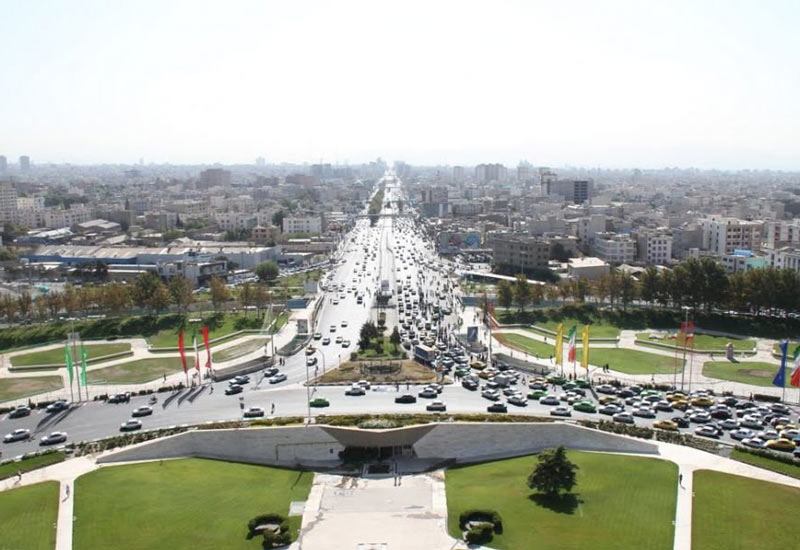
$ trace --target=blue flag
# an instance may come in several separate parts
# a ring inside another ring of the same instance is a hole
[[[776,386],[781,388],[785,387],[785,376],[786,360],[788,348],[788,341],[785,340],[780,343],[781,355],[781,365],[772,382]]]

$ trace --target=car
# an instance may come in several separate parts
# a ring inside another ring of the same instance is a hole
[[[712,418],[720,420],[726,420],[731,418],[731,412],[726,408],[720,408],[711,410],[710,415]]]
[[[550,416],[556,416],[571,417],[571,408],[564,406],[558,406],[550,410]]]
[[[596,413],[597,409],[593,402],[584,400],[585,401],[578,401],[573,404],[573,409],[580,412],[589,413]]]
[[[137,430],[142,428],[142,421],[135,419],[130,419],[120,424],[120,431],[130,431]]]
[[[247,375],[239,375],[234,378],[237,384],[242,385],[244,385],[250,382],[250,377]]]
[[[348,321],[344,320],[342,320],[341,323],[340,323],[343,328],[348,326]]]
[[[278,373],[279,371],[277,367],[273,366],[264,370],[264,376],[267,377],[272,376]]]
[[[408,394],[404,394],[404,395],[396,397],[394,401],[396,402],[394,403],[407,404],[416,403],[417,399],[414,395]]]
[[[349,348],[351,344],[351,341],[348,339],[344,339],[341,343],[342,347],[345,348]]]
[[[118,393],[111,396],[107,401],[107,402],[111,404],[115,404],[126,403],[130,401],[130,393]]]
[[[276,384],[286,380],[287,379],[287,375],[283,373],[279,373],[269,378],[269,383],[272,384]]]
[[[345,391],[345,395],[350,396],[362,396],[366,394],[366,392],[364,388],[357,384],[353,384],[352,386]]]
[[[779,438],[779,434],[776,430],[769,429],[763,430],[756,435],[763,440],[775,440]]]
[[[795,442],[791,440],[782,438],[767,441],[765,445],[767,449],[775,450],[783,452],[793,452],[796,447]]]
[[[441,412],[446,412],[446,406],[444,402],[440,401],[433,401],[426,406],[426,410],[430,411]]]
[[[603,384],[598,386],[597,385],[596,391],[603,394],[610,395],[615,395],[617,390],[615,387],[609,384]]]
[[[740,428],[740,422],[736,420],[732,419],[725,419],[718,423],[721,428],[725,430],[734,430]]]
[[[785,405],[781,403],[775,403],[771,405],[770,404],[770,409],[774,412],[779,413],[785,415],[791,414],[791,410]]]
[[[320,340],[322,338],[322,334],[320,332],[316,332],[313,334],[313,338],[316,340]]]
[[[752,414],[747,414],[742,417],[741,422],[741,426],[746,428],[759,429],[763,427],[763,423],[760,417]]]
[[[494,413],[506,413],[507,411],[507,406],[503,403],[493,403],[487,407],[487,412]]]
[[[643,418],[655,418],[656,415],[654,411],[648,407],[641,406],[632,410],[632,415],[637,416]]]
[[[245,411],[243,416],[246,418],[263,417],[265,413],[264,409],[260,407],[252,407]]]
[[[486,388],[488,389],[484,389],[481,393],[481,396],[487,399],[491,400],[496,401],[500,399],[500,393],[496,390],[490,389]]]
[[[329,330],[329,332],[336,332],[337,328],[336,325],[330,325]]]
[[[51,414],[55,413],[60,412],[69,408],[69,404],[64,400],[59,400],[49,404],[46,408],[46,413]]]
[[[507,398],[507,403],[517,406],[522,407],[526,407],[528,403],[526,397],[519,394],[513,394]]]
[[[148,406],[140,406],[132,411],[132,417],[139,417],[151,415],[153,411],[152,407]]]
[[[741,440],[742,444],[748,447],[762,449],[766,447],[766,442],[756,437],[752,437],[754,438],[749,438]]]
[[[704,412],[697,412],[689,414],[689,418],[690,422],[702,424],[707,423],[711,421],[711,417],[708,413]]]
[[[691,405],[695,407],[701,407],[705,408],[713,406],[715,403],[713,399],[709,397],[705,396],[699,396],[691,399]]]
[[[306,360],[306,366],[308,367],[316,365],[318,360],[317,359],[316,357],[307,357]]]
[[[479,385],[474,379],[468,378],[466,378],[462,380],[461,384],[463,388],[473,391],[478,389]]]
[[[678,431],[679,427],[677,423],[669,420],[660,420],[653,423],[653,428],[669,431]]]
[[[609,403],[600,407],[598,410],[599,413],[604,415],[613,416],[624,411],[619,405],[613,403]]]
[[[749,439],[755,437],[755,431],[743,428],[739,428],[730,432],[729,435],[733,440],[741,441],[745,439]]]
[[[664,400],[659,400],[653,404],[653,408],[658,411],[666,412],[670,412],[673,410],[671,402]]]
[[[712,426],[707,425],[703,425],[695,429],[694,434],[698,436],[713,438],[717,439],[720,435],[718,430]]]
[[[39,444],[43,446],[47,445],[51,445],[65,442],[67,439],[67,433],[65,432],[56,431],[49,434],[41,438]]]
[[[321,342],[323,346],[324,345],[329,345],[331,341],[332,340],[328,337],[324,337]]]
[[[557,396],[551,395],[547,395],[539,399],[539,403],[541,404],[553,406],[558,405],[560,405],[560,401]]]
[[[340,344],[342,343],[344,339],[343,336],[340,335],[335,338],[335,342],[336,344]]]
[[[427,388],[423,388],[419,393],[418,391],[418,397],[425,398],[435,398],[439,395],[438,394],[435,389],[426,387]]]
[[[614,414],[612,418],[614,422],[629,424],[634,424],[634,418],[631,414],[623,412],[619,412],[621,413]]]
[[[24,428],[20,428],[14,430],[5,436],[3,440],[4,443],[9,443],[19,441],[24,441],[29,439],[31,435],[31,430]]]
[[[28,416],[31,414],[31,409],[26,406],[20,406],[11,411],[8,415],[8,418],[11,419],[20,418]]]
[[[234,385],[229,385],[225,390],[225,395],[234,395],[243,392],[244,388],[241,386],[237,384],[232,384]]]
[[[309,346],[305,348],[305,352],[306,356],[310,356],[314,354],[316,351],[316,350],[313,345],[309,345]]]

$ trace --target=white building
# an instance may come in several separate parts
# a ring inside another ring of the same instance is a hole
[[[214,218],[216,223],[222,230],[229,231],[249,230],[257,225],[257,218],[252,214],[241,212],[219,212],[214,214]]]
[[[800,271],[800,248],[788,247],[784,247],[771,250],[768,253],[769,265],[781,269],[791,269],[796,271]]]
[[[760,250],[763,222],[743,220],[737,218],[717,217],[702,219],[703,237],[703,248],[716,254],[721,255],[733,254],[735,250],[745,250],[756,251]]]
[[[636,235],[637,245],[637,259],[651,265],[664,265],[669,263],[672,258],[672,249],[673,237],[664,228],[654,230],[645,230],[637,231]]]
[[[634,261],[635,253],[635,246],[634,241],[630,235],[611,233],[598,233],[595,238],[593,248],[596,255],[607,262],[614,263],[630,263]]]
[[[601,278],[610,272],[610,265],[601,259],[594,257],[587,257],[583,258],[573,258],[568,261],[568,273],[569,277],[574,279],[583,278],[591,280],[596,280]]]
[[[44,226],[55,229],[63,227],[70,227],[77,224],[91,220],[93,218],[91,209],[83,206],[74,206],[68,209],[46,209],[44,212]]]
[[[790,221],[769,221],[765,223],[764,232],[764,244],[767,248],[774,249],[790,246],[800,246],[800,219],[794,219]]]
[[[289,216],[283,218],[283,233],[314,233],[318,234],[322,232],[322,220],[320,216],[301,216],[287,217]]]

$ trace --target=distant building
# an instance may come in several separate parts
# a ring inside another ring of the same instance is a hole
[[[664,265],[669,263],[672,258],[672,249],[673,237],[665,229],[655,230],[651,230],[645,229],[636,231],[637,253],[637,259],[648,264],[659,265]]]
[[[479,183],[488,183],[494,181],[502,181],[507,179],[507,169],[502,164],[496,163],[494,164],[480,164],[475,167],[475,180]]]
[[[585,180],[577,180],[569,179],[559,180],[552,178],[549,173],[546,178],[542,180],[542,194],[547,195],[555,195],[560,197],[567,202],[572,202],[576,204],[582,204],[589,201],[593,194],[593,180],[589,179]]]
[[[539,269],[548,267],[550,252],[550,242],[541,239],[522,235],[492,232],[487,234],[486,247],[493,251],[493,262],[495,266],[508,268],[523,271],[529,269]]]
[[[231,183],[231,172],[227,170],[219,168],[214,168],[201,171],[197,185],[198,189],[209,189],[215,187],[230,187]]]
[[[286,216],[283,220],[283,225],[282,229],[284,234],[301,233],[311,233],[318,234],[322,232],[322,220],[320,216]]]
[[[30,160],[29,156],[20,156],[19,158],[19,162],[20,170],[22,171],[26,171],[30,170]]]
[[[763,222],[743,220],[736,218],[721,218],[713,217],[702,220],[703,236],[703,248],[718,255],[726,255],[733,254],[735,250],[745,250],[756,251],[760,250]]]
[[[4,172],[7,171],[7,158],[4,156],[0,155],[0,172]]]
[[[456,184],[464,181],[466,176],[465,172],[465,168],[462,166],[454,166],[452,170],[453,180]]]
[[[593,249],[595,254],[601,259],[607,262],[620,264],[623,263],[633,263],[635,256],[635,246],[634,241],[630,235],[611,233],[598,233],[595,237]]]
[[[610,272],[610,265],[606,262],[599,258],[591,257],[586,257],[582,258],[574,258],[569,260],[568,265],[568,276],[574,279],[578,279],[582,278],[592,280],[596,280],[601,278]]]
[[[17,200],[17,193],[16,189],[12,183],[7,181],[8,182],[0,182],[0,221],[5,222],[15,222],[18,205]]]

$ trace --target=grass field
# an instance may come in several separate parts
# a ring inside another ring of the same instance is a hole
[[[359,364],[350,362],[344,363],[338,368],[327,371],[325,374],[316,379],[316,383],[323,384],[350,382],[356,382],[363,379],[375,383],[382,383],[398,381],[425,382],[432,382],[436,381],[436,373],[431,369],[412,361],[402,361],[401,371],[396,374],[371,374],[363,371],[359,368]]]
[[[55,524],[57,519],[60,483],[51,481],[0,492],[0,548],[6,549],[35,550],[53,550],[55,546],[56,531]]]
[[[396,349],[390,342],[388,337],[383,337],[383,353],[378,354],[375,349],[371,348],[363,350],[359,349],[357,352],[357,358],[360,360],[372,360],[382,358],[389,358],[393,359],[398,358],[407,358],[407,353],[399,344]],[[344,350],[349,357],[350,350],[346,348]],[[352,341],[351,345],[355,345],[357,343]],[[336,345],[332,343],[331,345]]]
[[[527,329],[538,333],[536,327],[543,328],[555,332],[559,323],[563,323],[565,336],[573,325],[578,327],[578,334],[581,334],[585,323],[580,319],[572,317],[566,317],[560,320],[549,320],[536,322],[534,327]],[[620,328],[601,320],[594,320],[590,325],[590,338],[618,338],[620,333]]]
[[[75,486],[75,515],[79,518],[94,518],[88,521],[76,521],[72,547],[83,550],[107,549],[111,540],[115,550],[167,549],[174,550],[214,548],[257,550],[261,548],[260,539],[246,540],[247,522],[257,515],[272,512],[288,515],[290,501],[301,501],[307,498],[313,476],[311,473],[202,459],[182,459],[104,468],[79,477]],[[301,517],[293,517],[289,520],[294,536],[300,525]]]
[[[796,342],[790,342],[787,351],[787,357],[792,358],[796,350],[800,345],[800,343]],[[778,343],[773,345],[773,354],[780,356],[781,355],[781,351]]]
[[[755,346],[755,341],[747,339],[737,339],[728,337],[714,336],[703,334],[695,334],[694,339],[694,349],[701,350],[710,350],[724,352],[728,342],[732,343],[735,351],[751,351]],[[636,339],[668,346],[676,347],[676,340],[673,338],[660,338],[650,333],[644,332],[636,334]]]
[[[259,337],[236,344],[224,349],[212,352],[212,362],[222,362],[231,360],[248,354],[260,349],[263,350],[265,343],[269,341],[269,338],[265,337]]]
[[[163,358],[151,358],[137,360],[99,369],[87,371],[87,376],[89,384],[132,384],[149,382],[166,374],[169,375],[182,369],[180,357],[165,357]],[[194,365],[194,359],[192,354],[187,353],[187,367],[191,369]],[[201,353],[201,365],[205,360],[204,349]]]
[[[66,458],[63,452],[53,452],[25,459],[17,462],[11,462],[0,465],[0,480],[15,476],[18,471],[24,473],[40,468],[61,462]]]
[[[644,548],[670,550],[673,546],[673,520],[675,515],[678,468],[674,463],[655,459],[569,451],[569,458],[580,467],[573,499],[565,498],[555,504],[543,501],[525,485],[526,479],[538,461],[532,456],[512,459],[453,469],[446,471],[446,484],[449,533],[460,538],[458,520],[460,512],[473,508],[490,508],[500,513],[504,526],[503,534],[495,535],[489,546],[505,550],[516,550]]]
[[[800,464],[788,464],[777,460],[755,455],[736,449],[732,450],[730,458],[759,467],[775,471],[796,478],[800,479]]]
[[[518,334],[508,333],[504,334],[493,334],[493,337],[502,344],[519,350],[532,355],[537,355],[540,357],[549,357],[554,354],[554,346],[535,339],[526,337]]]
[[[600,366],[607,364],[613,370],[629,374],[672,374],[676,367],[676,362],[674,357],[644,352],[636,350],[611,348],[590,347],[590,356],[589,361],[591,365]],[[577,349],[577,360],[579,364],[582,356],[582,349]],[[680,357],[677,362],[678,367],[680,363]]]
[[[63,346],[52,350],[35,352],[14,356],[10,358],[11,365],[17,367],[21,366],[42,365],[49,365],[53,364],[58,365],[65,366],[65,354]],[[107,344],[90,344],[84,345],[89,360],[95,359],[99,357],[130,351],[131,347],[129,343],[109,343]]]
[[[57,376],[39,376],[37,377],[24,377],[4,378],[0,379],[0,402],[17,399],[55,390],[61,389],[63,385],[61,377]]]
[[[742,362],[734,363],[727,361],[709,361],[704,363],[702,371],[703,375],[707,377],[760,386],[773,386],[772,381],[780,365],[761,362]],[[788,388],[790,375],[790,371],[788,368],[785,380]]]
[[[800,509],[800,489],[709,470],[698,470],[694,472],[693,487],[695,496],[692,509],[692,550],[747,550],[757,548],[797,548],[797,535],[790,525],[776,525],[776,521],[786,517],[787,512]]]
[[[259,315],[255,312],[251,312],[246,316],[242,313],[221,315],[215,321],[207,317],[204,322],[209,326],[209,339],[215,339],[243,329],[260,329],[263,321],[263,315]],[[177,347],[178,328],[163,329],[148,337],[149,344],[154,348]],[[203,322],[189,323],[184,330],[187,346],[191,343],[193,330],[197,331],[198,342],[202,343],[201,329]],[[199,318],[189,314],[189,319]]]

